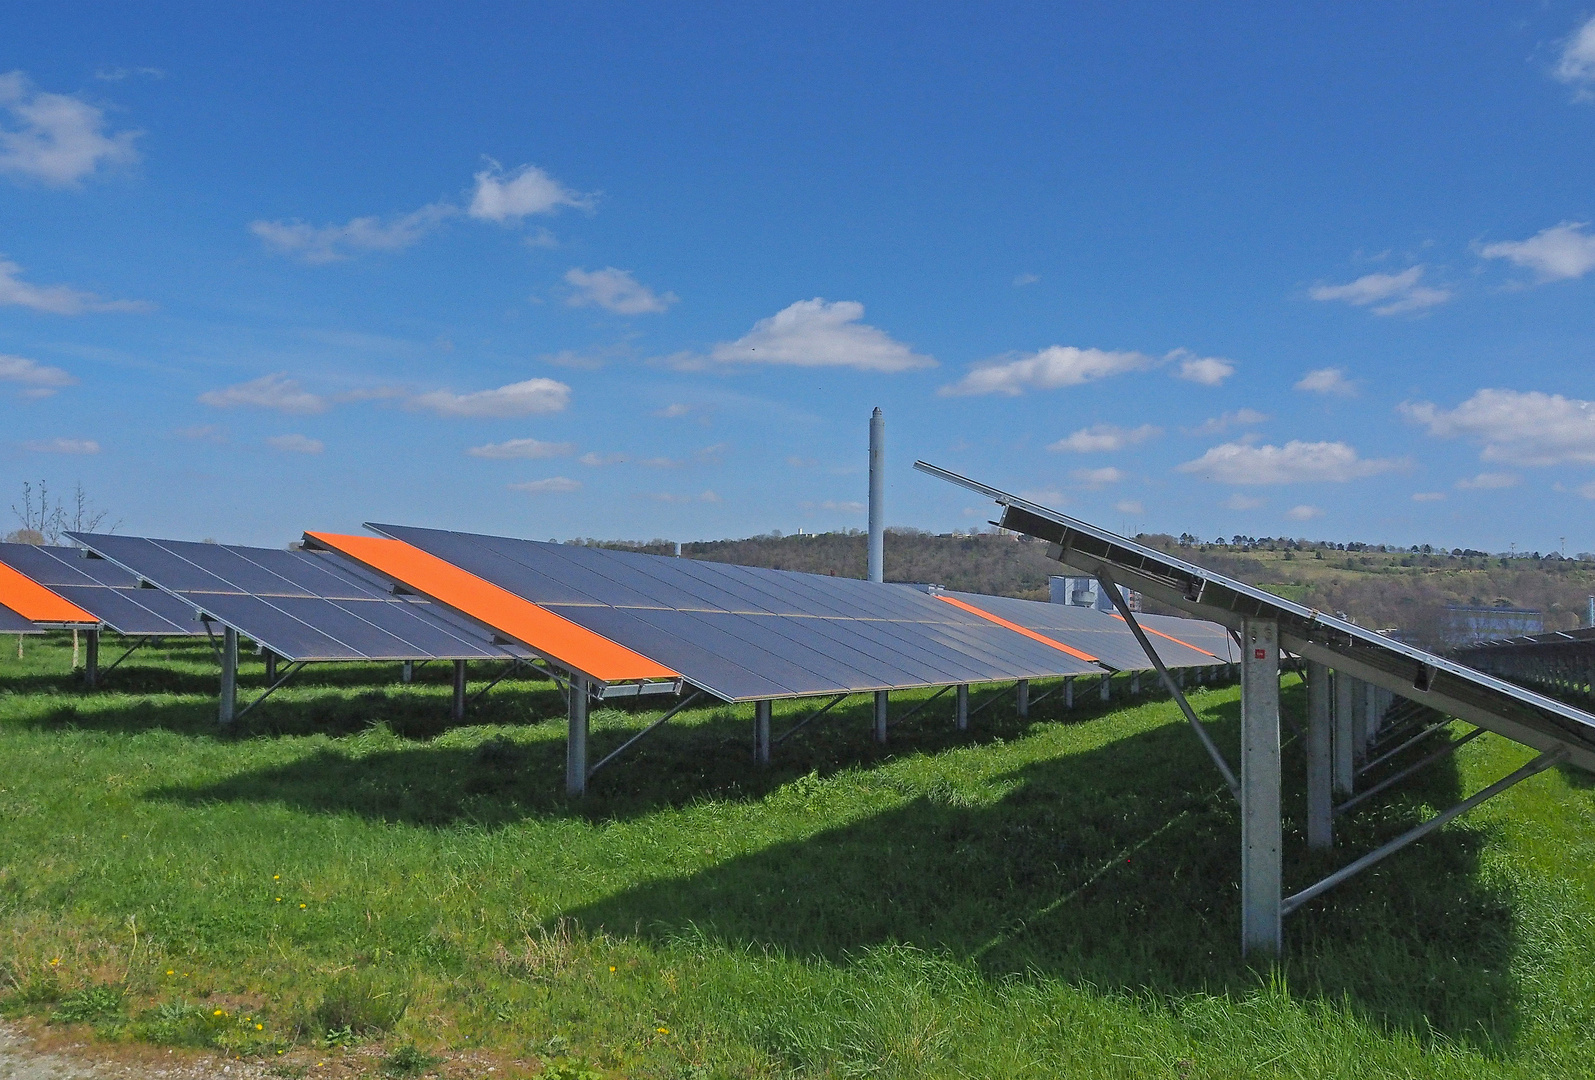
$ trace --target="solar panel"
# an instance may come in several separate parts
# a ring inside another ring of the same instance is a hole
[[[940,595],[958,600],[991,614],[1089,653],[1116,670],[1147,670],[1150,666],[1148,659],[1126,623],[1120,617],[1090,608],[952,591]],[[1172,669],[1209,666],[1220,662],[1214,655],[1137,616],[1165,667]],[[1196,620],[1173,620],[1192,623]]]
[[[139,589],[135,576],[105,560],[84,557],[84,552],[77,548],[3,543],[0,547],[1,562],[86,611],[116,633],[132,636],[167,636],[204,635],[204,627],[195,620],[191,606],[156,589]]]
[[[1103,668],[1048,644],[1026,638],[977,615],[940,603],[911,587],[586,547],[390,525],[369,525],[374,531],[404,542],[663,665],[722,700],[739,701],[1101,673]],[[339,538],[310,533],[310,539],[336,544]]]
[[[924,462],[917,462],[915,468],[985,495],[1003,506],[1001,526],[1060,545],[1060,560],[1091,575],[1105,568],[1122,584],[1165,602],[1239,627],[1247,617],[1278,621],[1281,645],[1291,651],[1436,709],[1543,751],[1565,748],[1569,761],[1595,773],[1595,716],[1556,700],[1192,564],[1032,502]]]
[[[70,537],[128,573],[178,599],[199,615],[231,628],[288,661],[476,659],[505,659],[526,654],[513,646],[497,645],[483,629],[419,598],[394,596],[383,581],[331,554],[91,534],[70,533]]]
[[[33,633],[42,632],[32,621],[24,618],[9,608],[0,605],[0,632],[11,633]]]

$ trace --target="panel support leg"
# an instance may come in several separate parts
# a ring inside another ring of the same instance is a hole
[[[85,678],[86,686],[90,689],[96,688],[99,676],[99,658],[100,632],[98,628],[87,630],[85,660]]]
[[[1327,849],[1333,845],[1333,819],[1332,796],[1333,772],[1333,724],[1330,680],[1328,666],[1308,660],[1307,806],[1308,846],[1314,849]]]
[[[960,732],[968,730],[969,722],[969,684],[960,684],[956,686],[955,697],[955,728]]]
[[[585,794],[588,778],[587,757],[589,689],[586,677],[574,673],[570,679],[569,690],[566,783],[566,794],[573,797]]]
[[[1100,700],[1105,703],[1110,702],[1111,698],[1111,675],[1105,672],[1100,679]]]
[[[1370,683],[1363,683],[1363,689],[1365,697],[1364,706],[1365,732],[1363,745],[1365,749],[1373,743],[1379,731],[1383,712],[1380,704],[1382,693],[1380,688]]]
[[[1241,880],[1243,954],[1277,957],[1282,950],[1282,845],[1278,622],[1270,619],[1246,619],[1243,624],[1241,797],[1242,855]]]
[[[887,740],[887,725],[888,691],[876,691],[874,698],[874,738],[877,743],[885,744]]]
[[[1071,710],[1074,706],[1074,676],[1069,676],[1065,678],[1064,687],[1064,707],[1066,711]]]
[[[761,766],[768,766],[771,755],[771,724],[772,702],[767,699],[755,701],[754,720],[754,740],[755,762]]]
[[[224,627],[222,636],[219,723],[230,724],[236,715],[237,695],[238,639],[237,631],[231,627]]]
[[[1355,742],[1353,724],[1353,678],[1345,672],[1337,670],[1333,675],[1333,788],[1336,795],[1349,796],[1354,790],[1356,767]]]
[[[1132,698],[1139,697],[1141,691],[1140,676],[1140,672],[1132,672],[1129,693]]]
[[[414,668],[414,661],[404,661],[401,665],[401,683],[405,685],[409,685],[413,682]]]
[[[463,721],[466,707],[466,661],[457,659],[454,663],[453,692],[450,716],[453,721],[458,722]]]
[[[277,674],[278,658],[276,654],[268,650],[264,654],[265,680],[267,685],[269,686],[277,681]]]
[[[1022,719],[1028,718],[1029,714],[1030,694],[1029,680],[1018,680],[1016,687],[1016,713]]]

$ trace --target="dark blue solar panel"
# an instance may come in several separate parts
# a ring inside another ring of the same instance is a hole
[[[1091,608],[949,591],[944,594],[979,608],[1001,618],[1089,653],[1117,670],[1149,670],[1152,666],[1127,624],[1117,616]],[[1208,666],[1217,662],[1211,654],[1149,632],[1148,639],[1167,668]]]
[[[134,575],[106,560],[87,558],[80,548],[0,543],[0,561],[99,618],[110,629],[123,635],[155,635],[170,636],[202,634],[204,629],[194,621],[192,607],[156,589],[139,589]]]
[[[39,632],[32,622],[6,607],[0,605],[0,632],[11,633],[30,633]]]
[[[129,574],[153,584],[192,613],[201,612],[287,660],[341,660],[503,659],[528,655],[523,648],[496,645],[488,631],[416,598],[396,596],[372,575],[329,553],[228,546],[131,537],[69,534]],[[133,591],[134,600],[151,590]]]
[[[1100,673],[1103,669],[930,597],[912,587],[593,548],[375,524],[374,530],[407,542],[680,672],[687,680],[728,700],[739,700]]]

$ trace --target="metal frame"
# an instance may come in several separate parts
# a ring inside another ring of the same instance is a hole
[[[679,702],[660,717],[641,731],[634,735],[591,767],[586,769],[586,779],[589,779],[601,769],[622,754],[634,744],[657,729],[705,695],[703,690],[695,690],[691,695]],[[768,721],[768,702],[755,703],[766,708],[766,726]],[[586,710],[583,708],[583,723],[586,719]],[[575,711],[573,705],[572,716]],[[586,733],[584,729],[584,742]]]

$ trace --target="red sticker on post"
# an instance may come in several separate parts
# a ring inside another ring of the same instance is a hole
[[[1254,659],[1258,660],[1262,660],[1266,658],[1266,653],[1264,649],[1256,649],[1254,652]]]

